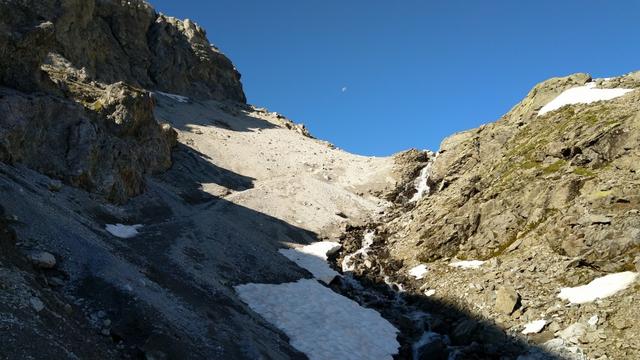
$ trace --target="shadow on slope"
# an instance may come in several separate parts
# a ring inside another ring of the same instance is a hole
[[[305,358],[289,346],[286,336],[254,314],[236,296],[232,286],[249,282],[278,283],[295,281],[310,275],[277,252],[284,242],[306,244],[317,240],[316,234],[273,217],[234,203],[204,190],[203,184],[207,183],[242,191],[253,187],[253,179],[216,166],[204,155],[182,144],[174,152],[174,167],[165,173],[149,179],[147,192],[126,204],[124,215],[118,219],[117,214],[96,213],[96,219],[102,226],[110,221],[143,225],[138,236],[126,240],[107,236],[106,241],[116,250],[118,255],[141,270],[147,282],[142,286],[157,292],[154,307],[135,300],[140,284],[132,283],[133,292],[127,292],[93,275],[86,276],[77,289],[82,297],[88,299],[93,309],[108,309],[108,317],[113,320],[111,336],[115,342],[126,342],[134,353],[140,355],[157,353],[184,358],[252,359],[257,358]],[[157,304],[164,302],[178,308],[189,308],[200,320],[192,328],[201,331],[206,343],[199,343],[173,323],[159,321],[164,314]],[[224,348],[223,357],[214,357],[214,348]]]
[[[155,98],[157,104],[156,113],[161,120],[169,122],[174,128],[184,131],[193,131],[192,126],[202,126],[206,127],[211,126],[227,130],[239,132],[253,132],[268,129],[277,128],[278,126],[266,120],[252,116],[249,112],[249,106],[242,104],[200,100],[194,100],[187,103],[179,102],[158,94]]]
[[[228,358],[253,358],[262,351],[246,353],[245,349],[262,349],[257,338],[238,336],[245,333],[229,321],[240,314],[248,313],[264,327],[273,327],[238,300],[231,286],[248,283],[283,283],[311,277],[307,271],[300,268],[277,251],[283,242],[306,244],[319,240],[317,234],[268,215],[231,202],[203,190],[204,182],[244,189],[252,179],[217,167],[204,155],[186,146],[176,149],[175,156],[185,161],[159,177],[146,194],[134,201],[141,210],[158,198],[155,208],[170,207],[174,215],[169,218],[155,219],[152,215],[154,211],[139,211],[142,217],[133,221],[148,224],[138,237],[120,243],[121,249],[130,261],[143,267],[147,277],[199,312],[208,329],[207,337],[220,339],[221,331],[229,325],[234,326],[233,330],[225,333],[231,337],[226,345],[245,350],[227,354]],[[402,300],[386,283],[360,279],[365,286],[365,290],[352,288],[347,284],[331,284],[334,290],[378,311],[401,331],[399,338],[402,348],[396,359],[411,359],[413,355],[412,346],[426,330],[450,337],[453,348],[460,350],[457,359],[515,359],[523,353],[536,353],[539,359],[558,359],[543,349],[506,334],[501,328],[446,300],[417,295],[403,295]],[[432,343],[420,358],[433,360],[446,359],[447,353]],[[170,344],[172,339],[162,335],[163,340],[157,346]],[[177,203],[173,203],[169,194],[182,194]],[[301,355],[290,351],[287,357],[296,358]],[[415,315],[421,312],[429,314],[425,319]],[[145,341],[158,336],[154,330]],[[283,339],[287,336],[276,330]],[[131,311],[121,306],[121,311]]]
[[[44,181],[29,171],[15,175],[23,184],[10,179],[12,189],[1,201],[9,203],[11,212],[20,212],[27,225],[21,229],[22,235],[31,238],[34,246],[72,257],[60,260],[87,263],[81,273],[66,274],[73,281],[64,287],[64,292],[82,300],[81,310],[87,317],[100,311],[110,320],[109,337],[125,354],[171,358],[247,359],[266,358],[300,359],[305,357],[289,345],[287,336],[273,327],[238,299],[232,286],[247,283],[285,283],[312,276],[278,252],[284,242],[306,244],[318,240],[317,234],[268,215],[229,201],[203,190],[202,183],[213,183],[238,189],[251,188],[252,179],[215,166],[204,155],[182,145],[173,154],[184,161],[164,174],[149,179],[148,191],[107,216],[94,211],[96,207],[105,207],[77,189],[65,189],[61,195],[53,197],[47,189],[37,184]],[[406,296],[403,303],[395,302],[396,295],[384,284],[363,280],[365,290],[339,288],[339,292],[375,309],[402,331],[400,338],[402,350],[397,359],[411,359],[411,343],[426,329],[450,336],[455,344],[467,345],[463,359],[497,359],[501,353],[515,359],[516,354],[536,348],[503,333],[498,326],[476,318],[472,313],[441,300],[418,296]],[[112,237],[103,230],[107,220],[144,225],[138,236],[128,239]],[[138,270],[140,278],[125,278],[113,270],[123,266],[120,261]],[[416,309],[431,313],[433,320],[421,323],[411,320]],[[91,235],[75,229],[89,229]],[[12,190],[26,187],[28,191]]]
[[[191,204],[197,204],[213,200],[214,196],[203,191],[203,185],[210,184],[214,184],[233,191],[243,191],[253,188],[254,179],[217,166],[211,162],[215,160],[184,144],[178,144],[173,153],[173,162],[172,169],[158,176],[158,178],[180,189],[180,193],[187,202]]]
[[[397,339],[401,345],[400,352],[394,359],[447,360],[486,360],[490,359],[547,360],[559,360],[563,358],[537,345],[553,338],[553,333],[543,332],[531,337],[533,344],[528,343],[522,338],[506,334],[503,328],[488,320],[480,317],[468,309],[446,299],[419,295],[420,291],[415,288],[413,293],[399,292],[398,287],[365,275],[352,278],[350,274],[332,281],[330,287],[335,291],[354,300],[362,306],[374,309],[401,331]],[[414,345],[424,339],[423,347],[414,347]]]

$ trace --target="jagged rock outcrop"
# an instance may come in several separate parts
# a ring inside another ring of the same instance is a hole
[[[170,92],[193,97],[244,102],[245,98],[240,81],[240,75],[229,60],[208,42],[204,29],[188,20],[182,21],[159,14],[145,1],[135,0],[125,2],[110,0],[51,0],[41,1],[3,0],[0,4],[0,46],[2,58],[0,62],[0,81],[5,85],[28,91],[46,87],[46,77],[38,70],[49,53],[58,54],[83,71],[89,79],[109,84],[121,81],[140,88]]]
[[[148,90],[171,92],[192,97],[244,103],[245,97],[239,80],[240,76],[230,61],[208,42],[204,30],[189,20],[182,21],[158,14],[145,1],[19,1],[8,0],[0,2],[0,86],[4,86],[0,103],[3,113],[0,119],[0,161],[19,162],[73,185],[107,196],[112,201],[121,202],[144,191],[144,175],[167,170],[171,164],[171,150],[176,141],[176,134],[169,126],[156,123],[153,112],[153,99]]]

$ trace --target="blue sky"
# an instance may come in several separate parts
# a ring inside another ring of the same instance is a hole
[[[150,0],[157,10],[172,16],[194,20],[206,29],[210,40],[230,57],[243,76],[243,83],[249,102],[284,114],[295,121],[305,123],[315,137],[327,140],[348,151],[366,155],[387,155],[409,148],[437,150],[441,140],[450,134],[496,120],[526,95],[532,86],[546,78],[585,71],[596,77],[617,75],[640,69],[640,27],[638,23],[640,1],[556,0],[516,1],[510,0],[406,0],[402,1],[376,0],[218,0]]]

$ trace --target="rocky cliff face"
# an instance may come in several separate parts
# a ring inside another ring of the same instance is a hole
[[[30,1],[18,0],[5,0],[0,3],[0,42],[2,54],[0,78],[5,85],[28,91],[47,87],[48,77],[40,70],[47,56],[53,55],[64,59],[81,71],[82,80],[95,81],[107,84],[125,82],[138,88],[176,93],[192,97],[243,102],[245,98],[240,81],[240,75],[229,60],[208,42],[204,29],[188,20],[182,21],[159,14],[145,1],[65,0]]]
[[[120,202],[141,193],[144,188],[144,175],[166,170],[171,164],[171,150],[175,143],[175,133],[168,126],[156,123],[153,113],[154,100],[148,90],[173,92],[198,98],[245,102],[239,74],[228,59],[207,42],[204,30],[188,20],[182,21],[157,14],[145,1],[109,1],[0,1],[0,84],[4,87],[0,101],[4,114],[0,120],[0,159],[6,162],[19,162],[66,182],[106,196],[113,201]]]

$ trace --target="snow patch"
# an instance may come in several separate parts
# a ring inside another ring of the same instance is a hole
[[[189,98],[187,97],[175,94],[167,93],[158,91],[157,93],[161,95],[169,98],[175,101],[182,103],[187,103],[189,102]]]
[[[410,269],[408,273],[412,276],[419,280],[424,278],[424,277],[428,271],[427,265],[421,264]]]
[[[369,231],[364,234],[363,242],[362,240],[361,248],[352,254],[345,256],[342,261],[341,266],[343,272],[347,272],[347,271],[351,272],[355,269],[355,265],[352,260],[356,255],[361,255],[363,259],[367,259],[370,248],[373,244],[375,236],[373,231]]]
[[[138,234],[138,230],[144,226],[139,224],[133,225],[124,225],[119,223],[117,224],[108,224],[105,226],[105,230],[114,236],[121,238],[130,238],[134,237]]]
[[[467,269],[477,269],[481,267],[484,263],[484,261],[476,260],[466,260],[464,261],[459,261],[452,262],[448,265],[456,268]]]
[[[628,272],[624,272],[611,274],[595,279],[586,285],[570,288],[562,288],[558,297],[562,299],[567,300],[571,303],[576,304],[582,304],[605,298],[613,295],[629,287],[638,277],[638,273],[626,271]]]
[[[526,324],[523,331],[522,330],[522,334],[530,334],[539,333],[546,326],[547,322],[546,320],[537,320]]]
[[[542,115],[566,105],[577,104],[588,104],[598,101],[602,101],[614,99],[634,90],[635,89],[625,89],[621,88],[615,89],[601,89],[595,88],[596,84],[595,82],[591,82],[586,85],[569,89],[565,91],[549,103],[540,109],[538,115]]]
[[[335,277],[341,275],[332,269],[327,262],[327,257],[337,251],[341,248],[341,244],[334,242],[324,241],[322,242],[317,242],[300,248],[288,249],[280,249],[279,252],[299,266],[307,270],[317,279],[327,284],[329,284]]]
[[[355,302],[336,293],[314,280],[303,279],[293,283],[277,284],[248,284],[236,286],[235,289],[241,299],[253,310],[285,333],[289,338],[292,346],[305,354],[312,360],[354,359],[390,359],[398,352],[399,344],[396,339],[398,330],[374,310],[363,308]]]

